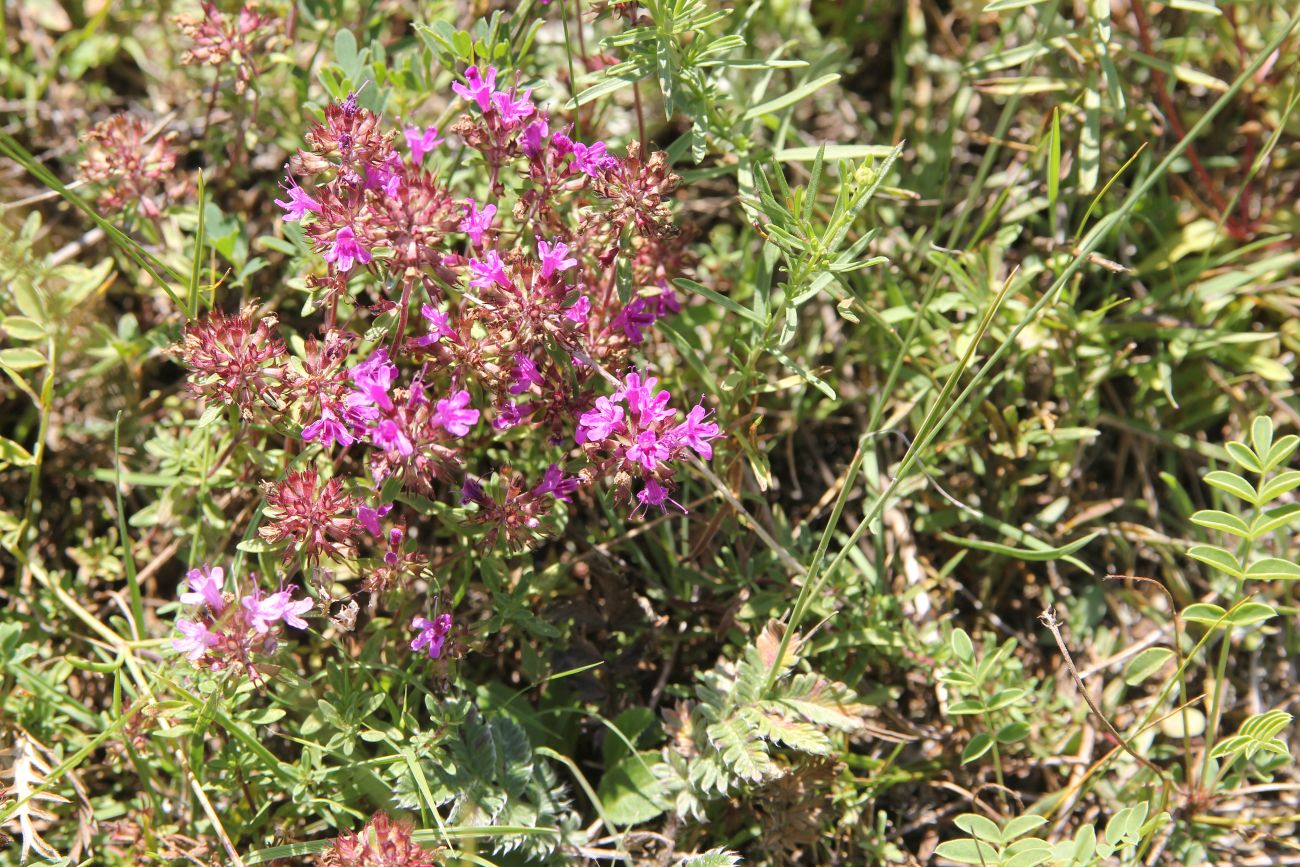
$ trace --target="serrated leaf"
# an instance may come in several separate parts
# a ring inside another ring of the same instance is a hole
[[[1174,654],[1171,649],[1160,647],[1152,647],[1141,652],[1126,666],[1124,678],[1125,682],[1131,686],[1137,685],[1158,671]]]
[[[706,732],[710,741],[720,753],[722,761],[729,771],[743,780],[753,783],[762,781],[775,774],[775,767],[762,741],[753,736],[753,727],[738,716],[708,725]]]
[[[679,867],[737,867],[743,862],[737,853],[723,848],[714,848],[703,853],[687,856],[676,862]]]

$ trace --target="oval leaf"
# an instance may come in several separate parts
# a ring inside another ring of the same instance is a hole
[[[1139,684],[1158,671],[1174,654],[1172,650],[1162,647],[1152,647],[1141,652],[1130,662],[1126,668],[1124,677],[1125,683],[1131,686]]]

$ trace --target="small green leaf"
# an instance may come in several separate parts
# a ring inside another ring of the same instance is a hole
[[[47,359],[39,351],[29,348],[21,347],[7,349],[0,351],[0,366],[16,371],[34,368],[45,365]]]
[[[1214,626],[1224,619],[1226,611],[1219,606],[1211,603],[1194,603],[1184,609],[1181,616],[1184,620],[1210,626]]]
[[[1204,481],[1211,486],[1229,493],[1250,504],[1258,504],[1258,495],[1253,485],[1237,474],[1225,471],[1213,471],[1206,475]]]
[[[1300,437],[1293,435],[1287,435],[1276,441],[1265,458],[1264,463],[1268,469],[1274,468],[1285,462],[1300,444]]]
[[[1187,553],[1190,557],[1227,573],[1237,578],[1243,577],[1243,567],[1239,560],[1231,553],[1217,546],[1205,545],[1196,545],[1189,549]]]
[[[15,340],[30,341],[40,340],[46,336],[45,328],[33,319],[22,316],[6,316],[0,323],[0,328]]]
[[[1229,614],[1228,620],[1235,626],[1239,627],[1252,625],[1269,619],[1277,615],[1276,610],[1267,604],[1256,602],[1245,602],[1235,607]]]
[[[1192,522],[1198,525],[1248,539],[1250,535],[1250,529],[1243,519],[1231,514],[1217,510],[1202,510],[1193,514],[1191,518]]]
[[[1262,536],[1290,523],[1300,516],[1300,502],[1270,509],[1256,517],[1251,524],[1252,533],[1256,539]]]
[[[1030,734],[1030,726],[1027,722],[1021,721],[1006,724],[996,734],[997,741],[1002,744],[1012,744],[1023,740]]]
[[[1002,832],[1002,843],[1008,843],[1046,824],[1047,820],[1042,816],[1030,814],[1013,818],[1007,823]]]
[[[978,759],[988,752],[995,742],[993,737],[986,732],[978,732],[970,741],[963,750],[960,761],[963,765]]]
[[[958,816],[953,823],[962,830],[970,834],[976,839],[996,844],[1002,842],[1002,832],[994,822],[986,817],[975,813],[969,813]]]
[[[1300,566],[1290,561],[1272,557],[1267,557],[1250,564],[1245,573],[1245,578],[1253,580],[1300,580]]]
[[[1253,451],[1243,443],[1236,441],[1229,441],[1225,447],[1232,459],[1241,466],[1254,473],[1263,473],[1263,467]]]
[[[942,843],[935,849],[935,853],[941,857],[961,864],[976,865],[991,865],[999,863],[998,852],[994,847],[987,843],[969,839],[960,839]]]
[[[1158,671],[1169,660],[1174,656],[1173,651],[1167,648],[1159,647],[1152,647],[1141,652],[1126,666],[1124,678],[1125,683],[1131,686],[1139,684]]]
[[[782,95],[753,107],[742,116],[742,120],[752,120],[776,112],[793,105],[801,101],[823,87],[840,79],[839,73],[830,73],[809,81]]]
[[[1259,416],[1253,420],[1250,433],[1251,444],[1256,455],[1261,456],[1266,456],[1272,447],[1274,434],[1274,426],[1271,418],[1267,416]]]
[[[1262,484],[1259,495],[1259,503],[1267,503],[1300,486],[1300,470],[1288,470],[1272,478]]]
[[[955,657],[961,661],[966,662],[970,662],[974,656],[974,650],[972,641],[969,635],[962,628],[955,628],[950,637],[950,646]]]

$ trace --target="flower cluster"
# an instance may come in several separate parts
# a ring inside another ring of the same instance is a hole
[[[602,141],[579,141],[570,126],[555,123],[524,82],[483,65],[468,68],[452,87],[466,111],[444,131],[410,122],[391,126],[352,95],[327,107],[290,160],[277,204],[320,254],[318,267],[305,281],[325,319],[321,334],[287,351],[273,318],[216,313],[187,326],[181,349],[196,395],[240,408],[243,418],[292,434],[335,464],[328,480],[307,469],[268,486],[262,537],[308,567],[328,558],[375,593],[406,585],[428,566],[403,518],[383,523],[397,493],[438,504],[439,514],[480,535],[485,544],[524,548],[550,532],[549,515],[607,477],[635,512],[674,505],[674,468],[688,451],[707,459],[720,432],[702,404],[680,419],[652,378],[630,373],[615,396],[602,398],[607,372],[628,370],[637,347],[652,339],[655,322],[682,310],[671,281],[694,264],[667,207],[678,182],[662,152],[647,156],[633,143],[622,156]],[[458,172],[455,189],[441,171],[446,140],[478,152],[483,173]],[[451,622],[420,619],[415,649],[440,655]],[[518,465],[548,466],[539,478],[506,465],[501,456],[526,451]],[[354,334],[338,324],[368,315],[374,318]]]
[[[577,438],[596,467],[616,475],[620,492],[629,491],[632,478],[641,479],[645,484],[636,494],[637,510],[653,506],[665,511],[670,504],[683,511],[684,507],[670,497],[673,472],[672,462],[683,459],[690,450],[706,461],[712,457],[712,441],[721,435],[718,424],[708,421],[709,411],[699,403],[679,422],[679,412],[669,405],[671,393],[657,389],[657,379],[634,371],[629,373],[612,396],[597,399],[595,406],[580,417]]]
[[[186,189],[185,181],[176,179],[177,152],[173,144],[175,133],[151,133],[149,125],[141,118],[126,114],[117,114],[97,124],[85,134],[86,155],[77,167],[81,181],[102,185],[97,204],[103,209],[120,210],[131,204],[137,204],[142,214],[152,219],[159,217],[165,207]]]
[[[235,94],[243,94],[251,80],[257,75],[256,58],[265,52],[265,44],[273,34],[275,18],[260,12],[254,4],[244,5],[234,17],[227,17],[214,2],[202,2],[202,17],[178,16],[173,20],[194,44],[180,57],[183,65],[201,64],[217,67],[233,64],[236,72]]]
[[[172,641],[173,649],[186,655],[192,663],[215,670],[239,666],[256,682],[259,678],[255,661],[257,656],[269,656],[277,649],[281,624],[303,630],[308,626],[302,616],[314,608],[311,598],[294,599],[290,588],[265,595],[256,585],[241,597],[225,590],[225,574],[221,567],[192,569],[185,578],[189,589],[180,595],[180,602],[194,607],[189,617],[178,620],[176,626],[183,636]]]

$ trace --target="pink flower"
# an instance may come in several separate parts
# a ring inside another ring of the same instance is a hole
[[[540,155],[542,148],[542,141],[550,131],[546,120],[538,119],[526,126],[519,140],[524,153],[529,157],[534,159]]]
[[[577,266],[576,258],[564,258],[569,251],[568,245],[561,241],[557,241],[554,246],[543,240],[538,240],[538,250],[542,265],[542,279],[548,279],[557,271],[564,271]]]
[[[297,600],[292,599],[289,591],[282,591],[274,595],[282,596],[284,600],[281,618],[285,624],[297,629],[306,629],[309,624],[300,616],[314,609],[314,601],[309,597]]]
[[[371,254],[357,241],[353,229],[346,226],[338,230],[333,241],[324,252],[323,257],[326,261],[334,264],[339,271],[344,272],[349,271],[355,263],[367,264],[372,260]]]
[[[532,493],[539,495],[549,493],[559,500],[570,503],[570,495],[581,486],[581,479],[576,476],[565,476],[559,465],[551,464],[546,471],[541,482],[534,488]]]
[[[688,511],[680,503],[668,496],[668,489],[652,478],[647,480],[645,488],[636,494],[639,504],[633,511],[633,514],[652,505],[657,507],[664,513],[668,512],[666,504],[672,504],[684,514]]]
[[[305,427],[301,435],[303,440],[309,442],[319,438],[322,447],[329,448],[335,443],[340,443],[346,447],[354,443],[354,438],[347,428],[328,407],[322,407],[321,418]]]
[[[709,441],[720,436],[719,426],[715,423],[705,421],[709,413],[702,404],[698,404],[689,411],[685,421],[672,430],[671,434],[686,444],[705,460],[712,459],[712,447]]]
[[[602,169],[609,168],[617,164],[617,160],[606,153],[606,146],[604,142],[598,142],[589,146],[576,141],[572,146],[574,158],[572,164],[573,168],[594,178]]]
[[[493,218],[497,211],[497,207],[492,204],[485,205],[481,210],[477,208],[474,198],[469,198],[466,203],[467,215],[459,225],[460,230],[465,231],[469,236],[473,246],[477,248],[482,246],[484,233],[490,229]]]
[[[436,126],[431,126],[423,130],[414,125],[408,125],[404,130],[405,140],[410,151],[412,164],[417,165],[422,163],[426,154],[432,151],[440,143],[444,140],[437,137],[438,131]]]
[[[302,189],[293,178],[289,177],[281,185],[289,194],[289,200],[274,200],[276,204],[286,211],[283,221],[301,221],[307,211],[319,212],[322,206]]]
[[[471,277],[469,282],[471,287],[488,288],[495,284],[503,288],[508,288],[512,285],[504,269],[504,264],[496,250],[491,250],[486,253],[486,258],[482,260],[472,258],[469,262]]]
[[[187,620],[179,620],[176,625],[185,637],[172,640],[172,646],[174,650],[185,653],[191,662],[197,662],[206,652],[208,648],[218,643],[220,637],[208,630],[205,625]]]
[[[255,589],[251,594],[242,598],[241,605],[245,610],[245,619],[249,627],[259,634],[267,634],[274,622],[280,619],[284,610],[285,598],[277,593],[262,598],[259,591]]]
[[[519,395],[529,390],[533,384],[542,385],[543,381],[536,365],[530,357],[522,354],[516,354],[515,358],[516,364],[514,369],[515,381],[509,388],[510,394]]]
[[[668,459],[671,452],[667,445],[661,441],[654,430],[645,430],[638,434],[636,441],[627,450],[626,454],[629,459],[638,462],[647,470],[654,470],[659,463]]]
[[[391,411],[393,406],[389,393],[397,377],[397,367],[389,362],[386,350],[381,348],[375,351],[367,360],[356,365],[349,370],[349,375],[357,390],[344,401],[351,407],[377,406],[386,411]]]
[[[456,437],[465,436],[478,421],[480,416],[480,411],[476,409],[467,409],[470,401],[470,393],[463,389],[452,394],[451,398],[438,400],[435,408],[434,421],[439,424],[449,433]]]
[[[565,317],[571,321],[580,324],[584,323],[587,319],[589,315],[591,307],[591,302],[587,296],[581,295],[574,304],[567,308],[564,312]]]
[[[507,402],[497,408],[497,417],[493,420],[492,425],[497,431],[505,431],[517,426],[522,423],[524,415],[531,413],[533,409],[532,404],[524,404],[520,405],[513,402]]]
[[[419,345],[426,346],[437,342],[440,337],[445,337],[449,339],[455,339],[457,335],[455,331],[451,328],[449,315],[430,305],[426,304],[421,306],[421,315],[432,326],[432,333],[418,340]]]
[[[215,613],[220,613],[226,607],[223,595],[224,581],[224,571],[221,567],[204,568],[200,569],[191,569],[185,577],[192,591],[180,594],[180,600],[183,604],[192,605],[205,604]]]
[[[492,96],[495,90],[495,83],[497,72],[494,67],[488,66],[486,78],[480,76],[477,66],[471,66],[466,69],[465,76],[468,86],[456,82],[452,84],[453,91],[466,100],[477,103],[481,111],[486,112],[490,109]]]
[[[408,457],[415,452],[413,444],[403,429],[393,419],[383,419],[375,428],[372,433],[372,439],[375,444],[381,447],[390,455],[395,453],[402,457]]]
[[[534,105],[530,98],[532,90],[528,89],[520,96],[516,91],[513,95],[504,91],[498,91],[492,95],[492,102],[506,128],[511,128],[518,125],[525,118],[534,113]]]
[[[596,400],[595,408],[582,415],[579,421],[580,442],[598,442],[608,438],[616,431],[623,427],[624,408],[603,395]]]
[[[450,613],[444,613],[439,615],[432,621],[422,617],[415,617],[411,624],[411,628],[418,631],[418,635],[410,644],[411,649],[417,651],[425,649],[430,658],[436,659],[441,655],[445,641],[450,631],[452,624],[452,619]]]
[[[381,530],[379,519],[387,515],[392,509],[392,504],[385,504],[373,509],[363,505],[358,507],[357,512],[358,520],[367,531],[373,536],[380,536]]]

